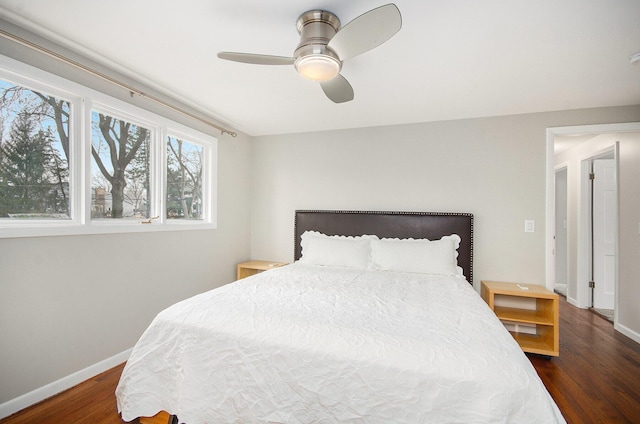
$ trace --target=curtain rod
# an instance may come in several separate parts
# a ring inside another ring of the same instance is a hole
[[[165,107],[197,120],[218,130],[223,134],[228,134],[233,137],[237,136],[236,132],[220,126],[164,101],[152,95],[147,94],[131,86],[105,74],[55,52],[16,35],[8,32],[0,28],[0,35],[7,39],[11,40],[24,46],[37,51],[74,67],[129,91],[132,97],[135,95],[146,98]]]

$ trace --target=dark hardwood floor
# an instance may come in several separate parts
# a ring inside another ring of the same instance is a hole
[[[640,423],[640,345],[613,329],[613,324],[601,316],[591,311],[577,308],[567,303],[565,298],[560,295],[560,356],[549,361],[531,354],[530,359],[547,388],[558,405],[568,423]]]
[[[640,423],[640,345],[614,330],[612,324],[594,313],[571,306],[561,296],[560,309],[560,356],[549,360],[533,355],[529,356],[538,373],[569,423]],[[2,420],[0,424],[122,424],[116,409],[114,391],[123,367],[121,365],[60,394]]]
[[[123,424],[116,409],[115,389],[125,364],[122,364],[57,395],[4,419],[0,420],[0,424]]]

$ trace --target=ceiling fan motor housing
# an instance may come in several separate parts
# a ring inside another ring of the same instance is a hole
[[[336,53],[326,46],[340,28],[340,22],[337,16],[330,12],[322,10],[311,10],[301,14],[297,21],[297,29],[300,35],[300,41],[293,55],[295,59],[294,66],[301,75],[307,78],[318,81],[327,81],[338,75],[342,66],[342,62]]]

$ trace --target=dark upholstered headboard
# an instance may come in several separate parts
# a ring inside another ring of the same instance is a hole
[[[297,210],[295,214],[295,246],[294,257],[297,261],[301,256],[301,248],[300,244],[301,236],[306,230],[314,230],[329,235],[336,235],[355,236],[365,234],[369,234],[387,238],[424,238],[435,240],[447,235],[457,234],[462,238],[459,249],[458,265],[464,270],[464,274],[468,281],[473,285],[473,215],[468,213],[394,212]]]

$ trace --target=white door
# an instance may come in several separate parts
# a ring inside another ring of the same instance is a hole
[[[614,309],[614,302],[616,267],[615,249],[616,237],[616,217],[617,213],[616,200],[616,174],[615,161],[611,159],[601,159],[592,161],[595,176],[593,190],[593,240],[594,280],[595,284],[593,298],[593,307],[601,309]]]

